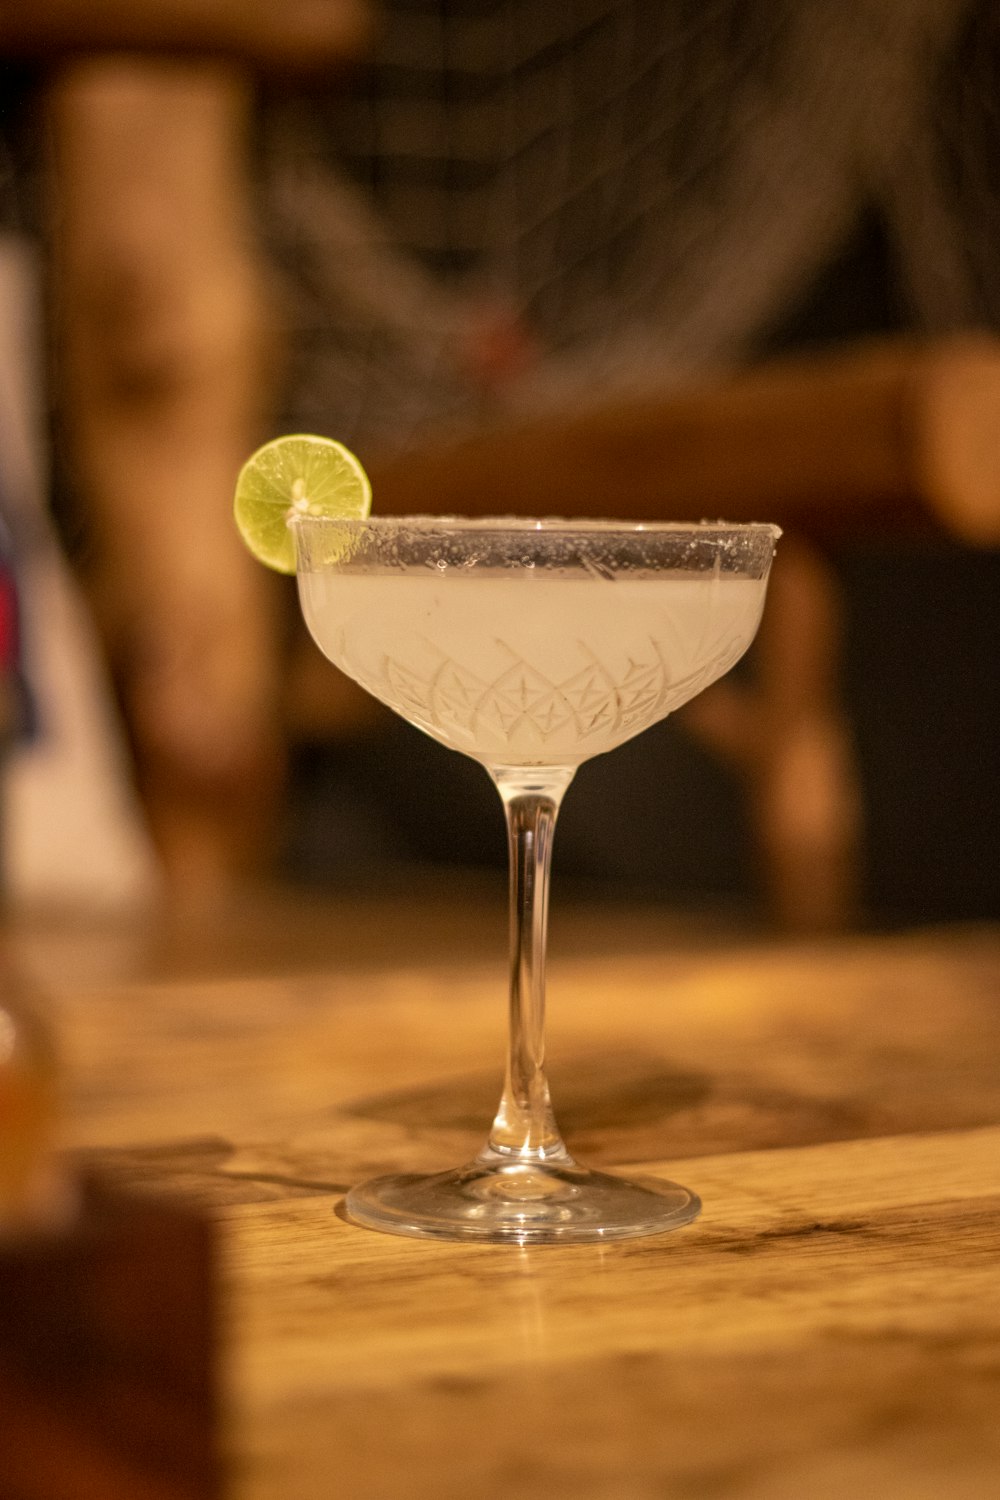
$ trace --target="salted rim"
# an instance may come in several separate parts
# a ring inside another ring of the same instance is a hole
[[[663,521],[621,521],[606,519],[545,517],[541,518],[515,516],[471,517],[456,515],[437,515],[343,517],[291,513],[288,517],[288,526],[335,526],[339,528],[382,531],[402,530],[425,531],[441,530],[464,531],[521,531],[677,534],[731,533],[753,534],[770,533],[775,541],[782,535],[781,528],[772,523],[712,521],[683,522]]]

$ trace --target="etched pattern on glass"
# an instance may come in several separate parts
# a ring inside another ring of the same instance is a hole
[[[680,675],[670,675],[660,647],[654,639],[637,644],[616,677],[583,640],[575,642],[587,664],[563,680],[553,680],[499,638],[494,644],[510,657],[509,666],[489,680],[425,642],[436,662],[422,672],[385,653],[381,661],[381,682],[366,680],[366,685],[405,716],[448,743],[481,748],[504,743],[513,746],[531,740],[542,750],[551,745],[600,741],[599,749],[620,743],[668,714],[726,671],[745,649],[746,635],[742,631],[716,644],[707,656],[698,651],[696,665]]]

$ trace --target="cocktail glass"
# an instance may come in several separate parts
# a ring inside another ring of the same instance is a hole
[[[560,802],[580,763],[637,735],[722,675],[745,651],[757,630],[778,530],[770,525],[688,525],[521,519],[405,518],[341,520],[303,516],[293,519],[300,600],[307,625],[323,654],[380,700],[440,742],[483,763],[504,804],[509,838],[511,944],[508,1059],[501,1102],[485,1146],[470,1164],[434,1175],[387,1175],[353,1188],[345,1201],[348,1218],[373,1229],[413,1236],[523,1243],[594,1241],[662,1232],[691,1221],[701,1208],[696,1194],[668,1180],[630,1179],[587,1169],[573,1159],[557,1130],[544,1069],[545,954],[552,835]]]

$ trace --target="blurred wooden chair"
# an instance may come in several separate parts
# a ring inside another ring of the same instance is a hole
[[[788,931],[833,930],[847,926],[857,914],[863,814],[850,728],[841,695],[841,603],[835,574],[823,555],[826,546],[867,537],[896,540],[936,531],[976,546],[1000,543],[1000,341],[972,336],[928,343],[879,343],[760,367],[737,377],[532,421],[425,446],[371,467],[379,511],[608,515],[682,520],[700,516],[775,521],[785,527],[757,647],[753,688],[725,679],[680,711],[689,728],[745,775],[754,820],[761,878],[774,920]],[[302,690],[303,716],[317,698]]]
[[[82,0],[28,8],[0,24],[0,49],[35,60],[46,83],[48,250],[54,400],[60,420],[64,477],[86,537],[80,567],[121,704],[139,790],[171,891],[190,900],[210,899],[264,859],[282,776],[283,743],[278,704],[281,630],[274,583],[245,553],[231,525],[230,500],[238,467],[264,434],[280,366],[279,323],[252,221],[250,145],[253,79],[265,73],[294,75],[335,68],[364,45],[372,17],[366,0],[292,0],[280,7],[246,7],[215,0],[193,7],[171,0],[89,6]]]

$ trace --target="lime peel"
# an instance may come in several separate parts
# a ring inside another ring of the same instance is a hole
[[[254,452],[239,471],[234,498],[234,518],[242,539],[255,558],[278,572],[295,572],[295,543],[288,521],[296,515],[365,519],[371,506],[371,485],[361,463],[351,451],[335,440],[310,434],[294,434],[273,439]]]

